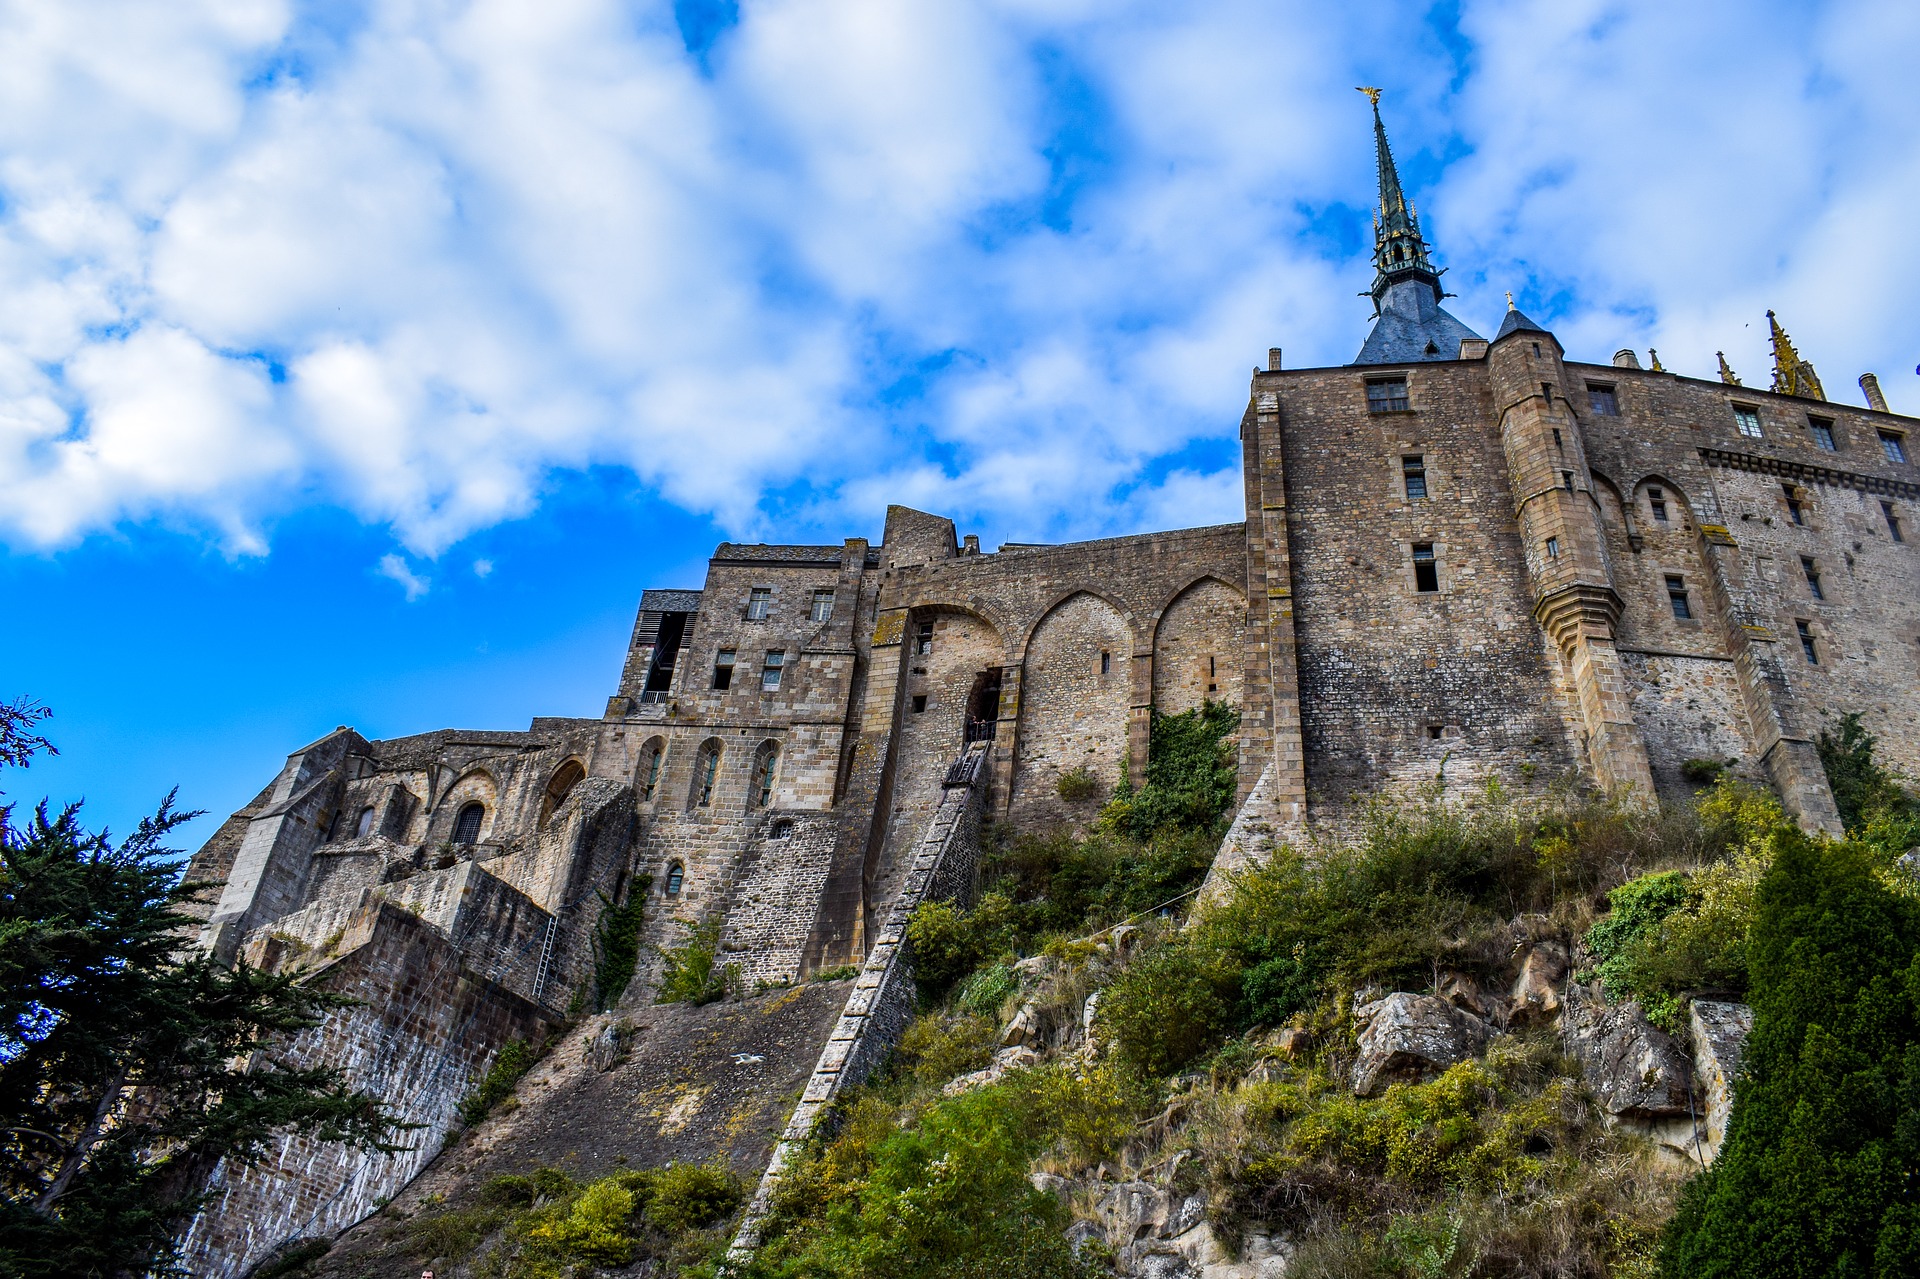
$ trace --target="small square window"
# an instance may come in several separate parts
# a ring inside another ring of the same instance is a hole
[[[1663,490],[1657,487],[1649,487],[1648,492],[1650,508],[1654,519],[1660,523],[1664,524],[1669,522],[1668,510]]]
[[[1558,559],[1560,552],[1560,545],[1557,537],[1547,537],[1545,544],[1545,553],[1549,559]]]
[[[816,589],[813,593],[809,620],[816,623],[822,623],[830,620],[833,611],[835,592],[831,589]]]
[[[1618,415],[1617,401],[1614,388],[1610,386],[1600,386],[1589,384],[1588,393],[1594,415],[1611,416]]]
[[[1817,446],[1828,451],[1838,451],[1833,428],[1833,423],[1829,420],[1818,418],[1809,418],[1810,431]]]
[[[746,613],[746,620],[762,621],[770,616],[771,588],[765,587],[751,588]]]
[[[916,635],[914,653],[918,655],[930,655],[933,646],[934,626],[933,621],[924,621],[918,624]]]
[[[1428,492],[1423,455],[1405,455],[1402,459],[1406,496],[1411,500],[1424,499],[1428,497]]]
[[[1431,740],[1440,740],[1443,736],[1444,730],[1444,726],[1439,724],[1428,724],[1426,728],[1427,737]]]
[[[924,694],[914,694],[911,699],[911,708],[913,713],[917,714],[925,712],[928,702],[928,697]]]
[[[1666,575],[1665,582],[1673,616],[1679,620],[1692,620],[1693,616],[1683,577],[1678,575]]]
[[[1402,377],[1369,379],[1366,384],[1368,407],[1370,412],[1403,411],[1411,408],[1406,379]]]
[[[1893,541],[1897,543],[1904,542],[1904,538],[1900,519],[1892,503],[1882,501],[1881,506],[1883,515]]]
[[[1824,593],[1821,584],[1820,574],[1814,560],[1809,557],[1801,557],[1803,572],[1806,579],[1811,597],[1816,600],[1824,600]]]
[[[1420,593],[1435,593],[1439,590],[1437,568],[1437,562],[1434,545],[1429,543],[1412,543],[1412,554],[1416,591]]]
[[[1904,448],[1903,438],[1899,433],[1882,430],[1878,433],[1882,447],[1889,461],[1900,464],[1906,463],[1907,459]]]
[[[1741,405],[1733,405],[1733,412],[1736,424],[1740,434],[1745,437],[1757,439],[1764,438],[1759,414],[1757,408]]]
[[[768,651],[765,657],[762,670],[762,691],[775,691],[780,688],[784,661],[784,651],[780,650]]]
[[[717,652],[714,664],[711,687],[715,690],[729,690],[736,661],[736,650],[726,647]]]
[[[1797,632],[1806,662],[1810,664],[1819,664],[1815,640],[1810,628],[1810,623],[1806,620],[1796,620]]]

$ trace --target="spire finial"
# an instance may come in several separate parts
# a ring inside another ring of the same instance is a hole
[[[1824,401],[1826,398],[1816,373],[1809,362],[1801,358],[1788,335],[1778,322],[1774,311],[1767,311],[1774,352],[1773,392]]]
[[[1508,310],[1511,311],[1517,310],[1512,290],[1505,291],[1505,296]]]
[[[1376,87],[1357,87],[1357,91],[1361,92],[1367,96],[1372,104],[1377,108],[1381,94],[1381,90]]]
[[[1737,386],[1742,385],[1741,380],[1731,368],[1726,359],[1723,352],[1716,352],[1719,363],[1719,375],[1723,384]]]
[[[1660,361],[1657,353],[1657,349],[1649,348],[1651,371],[1665,371]]]

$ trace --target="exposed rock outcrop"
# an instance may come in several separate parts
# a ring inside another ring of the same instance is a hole
[[[1701,1154],[1708,1163],[1717,1155],[1726,1134],[1733,1098],[1733,1080],[1737,1075],[1743,1048],[1753,1026],[1753,1010],[1745,1004],[1697,1000],[1690,1007],[1690,1021],[1694,1050],[1694,1077],[1702,1096],[1704,1129]]]
[[[1568,988],[1567,1008],[1561,1023],[1568,1051],[1579,1061],[1588,1084],[1607,1113],[1615,1118],[1646,1121],[1672,1119],[1690,1114],[1690,1071],[1684,1054],[1671,1036],[1651,1025],[1637,1001],[1606,1005],[1591,989],[1575,984]]]
[[[1363,1027],[1359,1036],[1359,1054],[1351,1073],[1354,1094],[1369,1097],[1392,1082],[1422,1078],[1483,1051],[1491,1032],[1485,1021],[1436,996],[1398,992],[1356,1007],[1355,1018]]]

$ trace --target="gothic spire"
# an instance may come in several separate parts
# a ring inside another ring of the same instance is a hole
[[[1719,363],[1719,376],[1723,384],[1736,386],[1741,385],[1740,379],[1729,365],[1723,352],[1717,352]]]
[[[1773,392],[1824,401],[1826,397],[1812,365],[1800,357],[1790,338],[1779,324],[1773,311],[1768,310],[1768,317],[1774,353]]]
[[[1377,273],[1370,293],[1377,307],[1390,285],[1406,279],[1417,279],[1431,287],[1436,301],[1442,296],[1438,277],[1419,227],[1416,209],[1405,197],[1378,106],[1380,90],[1365,86],[1359,90],[1368,96],[1373,108],[1379,187],[1379,203],[1375,215],[1376,247],[1374,257]]]

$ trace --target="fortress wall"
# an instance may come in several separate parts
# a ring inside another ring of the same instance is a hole
[[[1258,375],[1259,387],[1277,392],[1280,430],[1260,438],[1263,449],[1284,449],[1285,499],[1306,781],[1313,820],[1338,820],[1344,804],[1381,790],[1404,790],[1431,784],[1443,769],[1449,784],[1473,785],[1489,774],[1520,790],[1539,786],[1581,762],[1560,655],[1531,615],[1531,595],[1485,363],[1468,361],[1407,368],[1411,410],[1369,413],[1364,377],[1393,369],[1341,369]],[[1441,589],[1428,595],[1416,591],[1411,546],[1433,544]],[[1403,457],[1423,457],[1429,497],[1411,500],[1405,493]]]
[[[1246,605],[1242,591],[1222,580],[1209,578],[1196,583],[1177,598],[1161,617],[1154,637],[1153,704],[1162,714],[1179,714],[1210,701],[1242,706],[1245,665],[1244,624]]]
[[[1106,794],[1129,770],[1134,636],[1126,618],[1103,598],[1081,591],[1051,609],[1030,634],[1022,676],[1018,739],[1008,816],[1024,830],[1088,820],[1098,809],[1088,803],[1069,804],[1058,792],[1059,780],[1067,773],[1085,769]]]
[[[1767,779],[1752,751],[1734,665],[1731,659],[1687,657],[1622,649],[1622,664],[1631,682],[1634,715],[1646,745],[1657,791],[1662,799],[1682,804],[1700,788],[1686,779],[1681,770],[1688,760],[1708,760],[1734,765],[1734,775],[1763,786]]]
[[[768,823],[769,833],[750,844],[730,897],[722,943],[722,962],[741,964],[741,976],[750,988],[756,982],[780,983],[799,978],[807,940],[818,911],[840,824],[826,815],[805,812],[775,817]],[[770,832],[783,828],[786,834],[776,837]]]
[[[274,1249],[294,1239],[329,1237],[374,1211],[437,1153],[454,1123],[458,1103],[507,1039],[538,1037],[549,1026],[536,1006],[463,968],[458,950],[426,923],[390,903],[377,903],[364,916],[363,943],[325,968],[320,978],[326,988],[364,1002],[335,1012],[321,1025],[295,1037],[282,1054],[294,1066],[330,1066],[342,1070],[351,1084],[384,1099],[403,1120],[424,1125],[404,1137],[411,1149],[389,1155],[356,1151],[337,1144],[283,1137],[257,1168],[218,1167],[209,1185],[212,1197],[183,1240],[183,1259],[189,1272],[210,1279],[236,1279]]]

